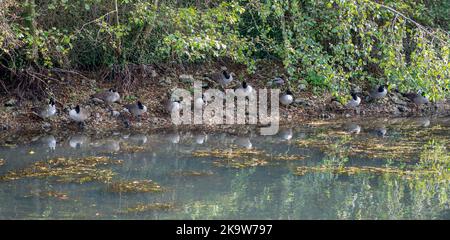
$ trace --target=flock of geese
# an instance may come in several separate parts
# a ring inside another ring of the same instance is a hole
[[[428,104],[429,102],[428,98],[426,97],[425,93],[419,90],[417,93],[403,93],[402,95],[407,98],[411,101],[417,106],[419,106],[423,104]],[[365,99],[368,100],[372,99],[374,100],[378,100],[383,98],[387,96],[388,91],[386,85],[382,85],[377,87],[373,88],[369,91],[369,96]],[[351,98],[348,102],[346,106],[349,108],[354,108],[358,107],[361,103],[361,99],[356,93],[352,92],[351,94]]]
[[[120,95],[114,88],[109,90],[92,95],[91,98],[96,101],[105,103],[109,106],[120,101]],[[89,111],[77,104],[75,107],[70,109],[68,113],[70,119],[83,127],[85,122],[90,116]],[[230,72],[224,66],[221,71],[211,74],[210,78],[221,86],[223,90],[232,82],[234,73]],[[54,98],[50,98],[48,104],[42,107],[33,108],[33,113],[43,119],[46,119],[56,115],[57,111]],[[139,100],[134,103],[125,105],[123,110],[139,120],[143,114],[147,112],[147,107]],[[374,88],[369,91],[368,99],[372,99],[377,100],[385,97],[388,91],[387,86],[383,85]],[[427,104],[429,101],[423,92],[420,91],[417,93],[402,94],[417,105]],[[243,97],[248,96],[255,90],[252,86],[245,81],[243,81],[238,88],[235,88],[235,95]],[[164,104],[166,112],[179,111],[182,107],[180,100],[172,99],[169,96]],[[287,106],[291,105],[294,101],[294,95],[288,87],[280,96],[279,100],[282,105]],[[361,98],[356,93],[352,92],[350,101],[347,101],[346,108],[357,108],[361,103]],[[203,96],[194,100],[194,108],[202,108],[208,103],[205,99],[205,93]],[[283,87],[286,82],[282,77],[277,77],[270,82],[271,87]],[[110,109],[112,116],[119,116],[120,112],[114,111]],[[130,122],[124,121],[125,125],[128,127]]]

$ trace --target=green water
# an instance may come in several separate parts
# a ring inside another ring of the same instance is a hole
[[[450,193],[449,174],[450,158],[447,150],[450,146],[450,119],[417,118],[413,119],[386,119],[306,124],[293,127],[283,127],[277,136],[259,136],[257,130],[235,135],[220,132],[207,134],[196,132],[178,131],[152,133],[122,132],[113,132],[102,137],[79,133],[72,135],[52,133],[27,137],[19,135],[3,141],[0,150],[0,219],[450,219],[450,205],[448,199]],[[81,183],[76,181],[62,181],[61,176],[53,175],[33,176],[29,174],[43,171],[33,166],[37,163],[53,171],[67,171],[64,165],[52,164],[48,161],[57,158],[78,160],[90,156],[105,156],[112,161],[123,160],[116,164],[107,164],[96,166],[97,170],[108,170],[114,175],[106,181],[86,179]],[[151,180],[161,187],[162,191],[152,192],[131,191],[127,192],[111,191],[111,183],[139,181]],[[297,171],[304,165],[305,172]],[[162,205],[168,206],[164,208],[152,207]],[[10,178],[14,172],[18,178]],[[365,171],[370,167],[377,170]],[[396,169],[389,173],[386,169]]]

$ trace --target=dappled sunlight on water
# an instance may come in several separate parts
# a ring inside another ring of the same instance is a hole
[[[450,166],[449,146],[450,119],[416,118],[412,119],[381,119],[374,121],[340,121],[281,128],[278,134],[273,136],[259,136],[257,130],[240,135],[232,135],[221,132],[213,133],[178,131],[151,133],[127,132],[113,132],[101,137],[80,133],[71,135],[45,134],[35,135],[19,134],[1,142],[0,157],[0,219],[255,219],[424,219],[449,218]]]

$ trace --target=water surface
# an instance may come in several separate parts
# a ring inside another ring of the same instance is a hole
[[[219,132],[205,134],[201,132],[173,131],[153,133],[125,132],[113,132],[101,137],[79,133],[71,135],[54,133],[12,138],[3,142],[0,148],[0,219],[7,219],[450,219],[450,208],[448,198],[450,193],[449,176],[450,119],[417,118],[413,119],[388,119],[332,122],[283,127],[277,136],[259,136],[257,130],[235,135]],[[92,156],[105,158],[85,160]],[[148,185],[155,188],[143,190]]]

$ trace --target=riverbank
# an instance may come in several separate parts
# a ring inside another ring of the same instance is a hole
[[[91,112],[91,117],[86,123],[85,131],[105,131],[125,128],[122,118],[112,117],[111,112],[106,109],[104,104],[93,101],[90,96],[98,91],[113,88],[118,89],[122,97],[121,102],[113,105],[111,109],[121,112],[124,104],[135,102],[138,98],[148,107],[148,111],[140,122],[132,122],[131,129],[152,130],[169,128],[174,126],[168,114],[164,111],[163,102],[167,93],[172,89],[177,88],[192,89],[194,80],[201,80],[212,88],[216,88],[206,76],[220,68],[221,64],[217,64],[175,67],[136,66],[130,74],[128,79],[111,82],[98,80],[98,75],[87,75],[67,73],[63,76],[59,76],[60,81],[49,91],[56,100],[58,114],[49,120],[41,120],[32,113],[32,107],[42,104],[44,100],[31,101],[8,96],[0,96],[0,131],[2,135],[12,131],[49,131],[54,130],[79,131],[78,126],[68,118],[68,109],[78,104]],[[345,119],[360,118],[388,117],[433,116],[447,116],[450,111],[450,103],[448,99],[417,108],[414,104],[400,94],[393,91],[388,92],[387,97],[377,102],[368,102],[364,99],[368,95],[363,86],[354,86],[361,89],[360,94],[362,102],[358,112],[347,109],[339,103],[333,100],[330,93],[315,93],[309,88],[302,90],[304,86],[291,84],[290,88],[294,90],[295,103],[288,109],[282,108],[280,114],[280,124],[287,124],[310,121],[341,118]],[[281,67],[273,66],[262,66],[258,74],[249,75],[244,68],[238,65],[227,65],[228,69],[236,75],[235,79],[245,79],[254,89],[267,88],[267,83],[276,76],[282,73]],[[188,126],[184,125],[179,128],[198,129],[204,131],[233,128],[238,130],[244,126],[216,125],[202,125]],[[236,86],[240,83],[236,80],[232,86]],[[281,88],[286,89],[287,85]]]

